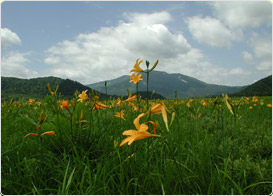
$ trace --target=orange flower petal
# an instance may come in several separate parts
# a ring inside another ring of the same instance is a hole
[[[143,113],[139,115],[138,116],[134,121],[134,124],[138,131],[140,129],[140,125],[139,122],[140,118],[144,116],[146,114]]]
[[[122,109],[121,112],[116,112],[116,114],[114,116],[122,119],[125,120],[124,117],[124,111]]]
[[[137,96],[135,94],[134,96],[127,98],[129,99],[124,100],[124,102],[128,102],[136,100]]]
[[[133,137],[128,137],[124,139],[120,144],[120,146],[124,145],[125,143],[130,142],[132,143],[134,141],[134,138]],[[132,142],[131,142],[132,141]]]
[[[148,126],[145,124],[141,124],[139,130],[137,131],[142,132],[143,132],[147,130],[148,130]]]
[[[162,114],[163,120],[165,124],[168,123],[167,114],[166,110],[166,106],[164,104],[162,107]]]
[[[132,136],[137,134],[138,132],[135,130],[127,130],[123,132],[122,135]]]
[[[161,107],[163,106],[161,104],[158,104],[154,105],[151,109],[151,114],[158,114],[162,112]]]
[[[140,64],[144,61],[142,60],[139,62],[138,63],[139,59],[137,59],[136,61],[136,65],[135,63],[134,68],[129,72],[134,72],[137,73],[142,72],[144,71],[140,68]]]

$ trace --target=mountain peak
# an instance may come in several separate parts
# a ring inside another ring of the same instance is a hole
[[[150,72],[149,79],[149,91],[154,91],[159,94],[167,98],[174,98],[174,92],[177,91],[177,95],[182,98],[185,97],[199,97],[209,95],[218,95],[224,93],[232,93],[237,92],[243,88],[241,87],[232,87],[219,85],[209,84],[189,76],[184,75],[179,73],[168,73],[164,71],[159,71],[153,70],[155,71]],[[108,80],[107,88],[109,94],[121,96],[122,95],[126,95],[128,90],[131,92],[135,92],[136,88],[133,83],[129,83],[130,77],[129,75],[125,75],[112,80]],[[145,91],[147,87],[147,82],[146,73],[142,74],[143,80],[139,82],[138,91]],[[104,82],[100,82],[88,85],[88,86],[96,90],[103,92],[105,88]]]

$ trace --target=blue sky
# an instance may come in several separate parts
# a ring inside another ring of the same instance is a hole
[[[187,1],[143,1],[105,2],[83,1],[79,2],[71,1],[48,2],[38,1],[21,2],[17,1],[6,1],[1,4],[1,75],[24,78],[30,78],[48,76],[55,76],[74,80],[87,84],[113,79],[122,75],[128,75],[138,57],[152,63],[159,59],[159,63],[156,69],[170,73],[179,73],[194,77],[208,83],[230,85],[243,85],[250,84],[262,78],[272,74],[272,5],[270,1],[215,2],[195,1],[191,2]]]

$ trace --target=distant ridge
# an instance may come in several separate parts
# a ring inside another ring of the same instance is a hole
[[[52,90],[56,89],[56,86],[59,85],[59,91],[64,98],[72,98],[76,90],[80,92],[84,90],[88,90],[87,94],[92,92],[92,89],[76,81],[73,81],[69,79],[63,79],[56,77],[51,76],[49,77],[44,77],[28,79],[23,79],[12,77],[1,77],[1,100],[8,100],[12,98],[18,99],[23,97],[28,98],[44,98],[49,92],[47,86],[48,82],[50,85]],[[110,96],[106,96],[106,94],[95,91],[94,92],[100,95],[100,99],[104,99]]]
[[[272,75],[269,76],[264,78],[250,85],[244,89],[236,93],[232,94],[232,96],[272,96]]]
[[[166,99],[165,97],[157,93],[156,93],[149,91],[148,94],[148,99]],[[147,92],[145,91],[141,91],[139,93],[138,91],[138,95],[142,98],[140,99],[146,99],[147,96]],[[123,96],[123,99],[127,99],[128,98],[128,94],[127,96]],[[136,94],[134,91],[132,94]]]
[[[23,79],[12,77],[1,77],[1,97],[2,101],[8,100],[11,98],[17,99],[22,98],[43,98],[48,94],[49,94],[47,86],[48,82],[53,90],[58,84],[59,86],[59,91],[63,96],[63,98],[72,98],[76,90],[80,92],[84,90],[88,90],[87,94],[93,92],[100,95],[100,99],[105,99],[110,97],[110,94],[113,97],[121,96],[127,97],[127,90],[134,94],[136,90],[134,83],[129,83],[129,76],[125,75],[115,79],[109,80],[107,85],[108,95],[104,93],[105,89],[104,82],[99,82],[86,86],[76,81],[68,79],[62,79],[54,76],[27,79]],[[155,99],[174,98],[175,90],[177,90],[177,94],[179,98],[188,97],[199,97],[219,95],[223,93],[227,93],[231,96],[272,96],[272,75],[262,79],[248,86],[236,87],[232,87],[220,85],[208,84],[194,78],[180,74],[169,74],[165,72],[157,71],[152,71],[150,77],[149,94],[149,98]],[[142,98],[146,98],[146,75],[143,73],[143,81],[140,81],[139,86],[139,93]],[[152,96],[153,89],[155,92]]]
[[[162,71],[155,71],[155,70],[150,73],[149,82],[149,91],[154,91],[167,98],[174,98],[175,94],[175,90],[177,90],[177,96],[180,98],[197,97],[212,96],[219,95],[223,93],[228,93],[228,94],[237,92],[246,87],[244,86],[238,87],[234,87],[226,86],[222,85],[208,84],[192,77],[177,73],[170,74]],[[127,89],[131,92],[135,92],[136,87],[133,83],[129,83],[130,77],[129,75],[125,75],[108,81],[107,89],[109,94],[121,96],[122,95],[126,95]],[[104,92],[104,82],[105,81],[87,85],[92,88],[101,92]],[[139,82],[139,91],[146,91],[146,74],[143,73],[143,80]]]

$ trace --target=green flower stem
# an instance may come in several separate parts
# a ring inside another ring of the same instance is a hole
[[[147,76],[147,82],[146,95],[147,111],[149,107],[148,97],[148,93],[149,79],[149,71],[146,72]]]
[[[90,124],[89,129],[87,140],[87,144],[88,143],[92,129],[92,124],[91,126],[92,123],[90,122],[93,122],[93,116],[92,111],[95,104],[91,107],[90,112],[90,121],[89,126]]]
[[[72,121],[73,117],[73,115],[70,111],[70,128],[72,141],[73,143],[73,119]]]
[[[139,101],[138,88],[138,83],[136,83],[136,92],[137,98],[138,108],[139,106]]]
[[[60,128],[59,115],[59,111],[57,111],[57,121],[58,129],[58,133],[60,134],[60,138],[62,144],[63,142],[63,135]]]

